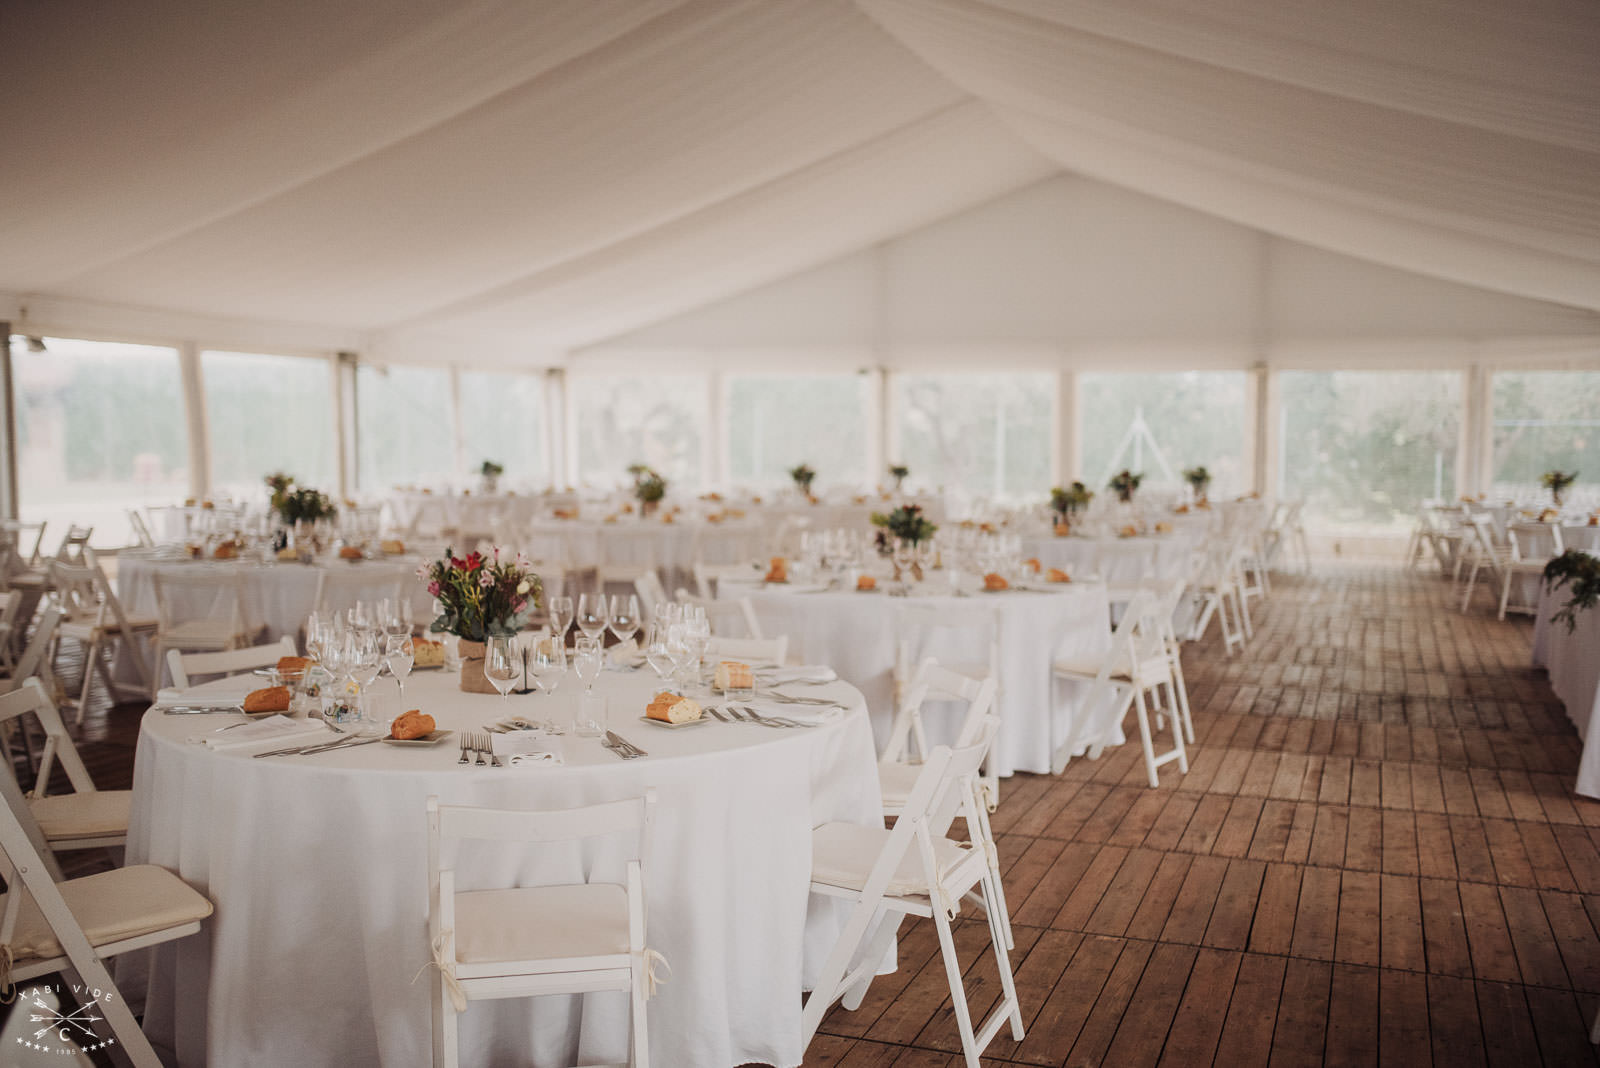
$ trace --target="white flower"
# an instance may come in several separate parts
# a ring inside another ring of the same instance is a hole
[[[528,580],[524,579],[518,585],[515,592],[519,595],[526,595],[532,587]]]

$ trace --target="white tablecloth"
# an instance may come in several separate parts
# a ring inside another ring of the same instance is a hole
[[[1040,536],[1023,538],[1022,547],[1023,558],[1038,558],[1043,568],[1059,568],[1077,576],[1097,574],[1111,585],[1132,585],[1147,579],[1170,579],[1187,573],[1190,554],[1196,542],[1194,537],[1179,533],[1122,538],[1118,537]]]
[[[761,520],[751,517],[729,519],[716,523],[680,517],[669,523],[656,518],[643,519],[625,514],[610,524],[601,519],[539,520],[527,525],[525,543],[519,547],[536,559],[565,559],[572,567],[582,569],[604,565],[635,565],[653,561],[669,595],[678,585],[690,585],[693,563],[728,564],[760,559],[767,549],[768,537]]]
[[[1066,739],[1085,689],[1077,684],[1055,680],[1051,665],[1058,657],[1098,655],[1110,648],[1109,608],[1104,584],[1076,582],[1049,593],[1028,592],[899,598],[883,592],[792,592],[780,586],[751,586],[725,581],[719,585],[719,596],[749,596],[767,636],[789,635],[789,658],[809,663],[827,663],[865,695],[872,710],[874,732],[880,747],[887,741],[893,717],[893,676],[898,646],[896,607],[910,600],[959,610],[981,604],[995,608],[1002,632],[996,710],[1002,721],[992,765],[1000,776],[1020,771],[1049,773],[1054,748]],[[960,662],[986,659],[986,649],[934,648],[929,651],[942,660]],[[933,744],[952,741],[958,721],[954,716],[928,724]]]
[[[1600,612],[1592,609],[1579,614],[1575,628],[1569,632],[1565,622],[1553,622],[1551,617],[1562,608],[1571,594],[1566,586],[1552,593],[1547,587],[1540,595],[1534,635],[1533,663],[1547,668],[1552,687],[1585,743],[1576,784],[1577,793],[1600,798],[1600,734],[1595,730],[1600,718]]]
[[[153,573],[189,573],[202,568],[240,574],[243,578],[245,609],[251,620],[266,626],[269,641],[286,634],[296,635],[314,605],[319,573],[325,569],[364,576],[360,588],[370,589],[373,600],[386,595],[398,579],[402,594],[410,597],[416,623],[431,623],[433,600],[415,574],[421,558],[405,556],[355,562],[332,559],[323,564],[263,563],[232,561],[170,561],[140,550],[119,553],[117,563],[118,596],[128,614],[154,617],[156,610]],[[175,610],[203,614],[209,606],[178,604]]]
[[[817,690],[852,707],[839,721],[812,730],[786,730],[716,723],[670,731],[637,721],[655,681],[643,673],[603,675],[613,727],[652,755],[624,763],[593,739],[564,738],[567,765],[496,769],[458,766],[454,738],[432,749],[375,745],[320,756],[259,759],[185,744],[184,739],[229,722],[229,717],[146,715],[138,745],[128,860],[167,866],[213,899],[218,908],[201,935],[135,957],[130,982],[149,964],[146,1028],[156,1042],[174,1046],[182,1065],[420,1065],[430,1060],[430,982],[416,973],[428,961],[425,802],[433,794],[447,803],[522,808],[570,807],[659,792],[655,823],[645,859],[650,943],[670,961],[672,977],[649,1004],[652,1061],[661,1065],[798,1064],[802,983],[819,969],[844,917],[837,903],[808,895],[811,828],[831,819],[882,825],[872,739],[862,698],[842,682]],[[597,993],[583,998],[473,1003],[461,1021],[462,1064],[621,1062],[626,1059],[626,996]],[[580,863],[574,850],[494,847],[456,859],[461,889],[575,880],[589,861],[598,879],[620,875],[624,848],[593,846]],[[405,703],[431,712],[444,728],[474,727],[514,711],[536,717],[571,715],[578,686],[570,677],[554,698],[461,694],[452,675],[432,671],[410,677]],[[376,684],[394,702],[393,683]]]

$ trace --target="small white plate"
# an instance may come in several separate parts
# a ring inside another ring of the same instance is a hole
[[[403,746],[424,747],[436,745],[454,732],[444,729],[436,729],[427,735],[412,739],[397,739],[386,735],[381,740],[387,744]]]
[[[681,729],[700,725],[712,721],[710,716],[703,714],[699,718],[679,723],[672,723],[662,720],[655,719],[645,716],[639,717],[642,722],[658,727],[669,729]]]

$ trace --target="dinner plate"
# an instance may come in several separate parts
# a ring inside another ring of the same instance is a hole
[[[711,717],[703,714],[699,718],[678,723],[673,723],[644,716],[639,717],[642,722],[668,729],[680,729],[700,725],[711,721]]]
[[[412,739],[398,739],[386,736],[381,739],[385,743],[393,745],[419,747],[433,746],[454,732],[446,729],[436,729],[427,735]]]

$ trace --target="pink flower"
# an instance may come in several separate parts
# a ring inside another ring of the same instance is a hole
[[[430,570],[429,566],[424,564],[425,565],[419,565],[415,573],[419,579],[425,579],[429,577]]]
[[[479,583],[482,588],[487,589],[492,587],[495,583],[494,577],[490,572],[485,572],[480,575]]]
[[[430,595],[435,597],[439,596],[441,588],[439,582],[433,581],[428,584],[427,589]]]

